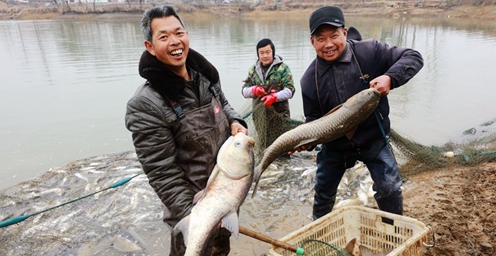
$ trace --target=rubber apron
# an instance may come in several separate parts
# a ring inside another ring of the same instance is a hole
[[[182,116],[175,123],[172,129],[176,146],[176,163],[184,172],[184,176],[190,183],[193,189],[197,192],[203,189],[206,185],[208,179],[216,163],[217,152],[230,135],[230,129],[229,122],[216,93],[212,85],[210,88],[214,96],[209,104],[196,108],[186,112],[181,112]],[[169,212],[165,208],[164,215],[164,221],[168,223]],[[171,103],[176,110],[179,105],[175,106]],[[175,113],[179,116],[178,112]]]

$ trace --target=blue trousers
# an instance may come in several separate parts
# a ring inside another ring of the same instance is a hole
[[[331,211],[335,203],[338,186],[346,170],[354,166],[357,160],[362,161],[367,167],[370,172],[372,180],[374,181],[373,188],[375,192],[374,197],[380,210],[402,215],[403,213],[403,199],[401,189],[402,182],[396,162],[388,145],[381,139],[360,147],[345,152],[341,151],[329,150],[324,145],[321,151],[317,155],[317,164],[315,192],[313,210],[313,220],[319,218]]]

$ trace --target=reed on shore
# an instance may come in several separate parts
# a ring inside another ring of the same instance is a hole
[[[327,1],[326,4],[340,6],[348,16],[353,15],[384,16],[398,16],[425,17],[444,16],[456,18],[475,18],[489,20],[496,20],[496,0],[450,0],[412,1],[404,0],[388,1],[347,0],[349,1]],[[84,3],[80,1],[70,4],[68,0],[54,0],[49,3],[36,2],[32,1],[28,3],[18,2],[8,2],[0,1],[0,19],[11,19],[22,20],[45,19],[68,18],[72,19],[139,18],[143,12],[154,4],[127,1],[123,3],[98,3],[92,2]],[[282,3],[256,4],[241,0],[228,4],[222,4],[217,0],[220,3],[210,2],[197,3],[193,2],[187,4],[179,3],[171,4],[183,15],[193,14],[207,16],[255,16],[260,17],[271,16],[275,13],[286,13],[308,15],[315,9],[325,4],[321,2],[317,3],[309,2],[304,0]]]

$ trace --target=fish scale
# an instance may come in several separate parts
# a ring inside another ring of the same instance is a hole
[[[354,129],[370,115],[378,105],[380,98],[380,94],[375,88],[369,88],[358,93],[349,98],[346,102],[331,111],[322,117],[311,122],[302,124],[280,135],[264,152],[263,158],[254,170],[254,176],[255,186],[252,195],[254,198],[257,188],[260,177],[265,169],[275,160],[280,156],[302,145],[316,145],[332,141],[344,135]]]

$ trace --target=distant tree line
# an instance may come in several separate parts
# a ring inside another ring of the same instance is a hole
[[[183,12],[191,12],[200,9],[208,9],[212,5],[216,5],[225,4],[223,0],[0,0],[0,2],[6,3],[8,7],[12,7],[16,9],[23,9],[27,6],[31,9],[36,8],[34,12],[43,13],[52,12],[81,14],[90,13],[116,13],[120,12],[131,13],[142,13],[145,4],[147,7],[156,5],[167,4],[180,5]],[[496,0],[398,0],[394,1],[376,0],[280,0],[229,0],[229,5],[235,5],[239,6],[239,10],[252,10],[257,6],[261,6],[265,10],[277,10],[282,6],[285,8],[306,8],[311,5],[320,5],[324,4],[331,5],[356,5],[362,3],[372,7],[379,6],[385,2],[393,2],[400,5],[404,4],[409,5],[414,4],[419,7],[427,5],[441,7],[449,7],[465,5],[474,6],[483,6],[496,5]],[[0,12],[5,12],[6,9],[2,10],[0,5]]]
[[[133,4],[188,4],[220,3],[222,3],[222,0],[0,0],[0,2],[4,2],[8,4],[25,3],[52,4],[58,6],[76,3],[77,4],[89,4],[104,3],[104,2],[116,4],[116,3]],[[311,4],[320,3],[335,4],[339,3],[384,2],[384,0],[337,0],[333,1],[329,0],[230,0],[231,3],[254,4],[272,4],[279,3],[298,4],[306,3]],[[480,6],[483,5],[496,5],[496,0],[397,0],[394,2],[414,2],[418,3],[429,2],[436,2],[443,3],[449,6],[466,5]]]

